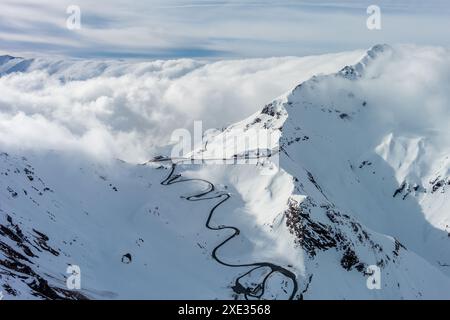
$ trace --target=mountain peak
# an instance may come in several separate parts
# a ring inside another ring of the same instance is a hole
[[[369,49],[360,61],[356,64],[352,66],[346,66],[338,72],[338,75],[351,80],[355,80],[363,76],[366,68],[371,65],[371,64],[382,56],[391,55],[393,51],[392,47],[386,44],[377,44]]]
[[[11,60],[15,59],[17,58],[10,55],[0,55],[0,64],[2,64]]]

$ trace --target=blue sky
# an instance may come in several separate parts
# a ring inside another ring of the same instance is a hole
[[[15,54],[57,55],[86,58],[135,58],[140,59],[192,57],[213,59],[279,56],[299,56],[366,48],[377,43],[408,43],[449,47],[450,43],[450,1],[444,0],[416,1],[392,0],[375,1],[355,0],[333,1],[303,1],[237,0],[225,1],[203,0],[186,1],[178,0],[127,1],[123,0],[96,1],[80,0],[43,1],[31,0],[0,0],[0,52]],[[367,7],[372,4],[380,5],[382,29],[370,31],[366,27]],[[69,5],[78,5],[81,10],[81,20],[82,26],[80,30],[67,30],[66,23],[68,16],[66,10]]]

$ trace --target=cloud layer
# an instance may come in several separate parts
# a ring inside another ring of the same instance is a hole
[[[37,59],[25,64],[24,71],[5,74],[0,79],[0,145],[7,149],[15,148],[30,149],[67,149],[81,151],[102,158],[115,157],[134,162],[145,161],[161,147],[168,143],[171,133],[178,128],[192,129],[194,120],[203,120],[203,129],[220,128],[239,120],[259,110],[265,104],[315,74],[335,72],[345,65],[354,63],[363,55],[362,50],[348,53],[300,58],[295,57],[207,62],[188,59],[137,63]]]
[[[354,64],[363,56],[364,50],[339,54],[299,58],[294,57],[207,62],[187,59],[138,63],[38,59],[26,64],[25,71],[5,74],[0,77],[0,147],[6,150],[19,149],[48,150],[73,150],[105,159],[118,158],[133,162],[143,162],[160,151],[168,142],[173,131],[182,127],[192,131],[194,121],[203,120],[203,131],[212,128],[221,128],[238,121],[261,109],[263,105],[315,74],[336,72],[345,65]],[[450,90],[450,53],[447,49],[435,47],[402,46],[395,48],[394,53],[388,60],[381,59],[368,69],[368,80],[355,82],[350,90],[362,90],[370,101],[374,101],[378,107],[371,117],[382,117],[381,121],[376,121],[415,135],[427,132],[425,136],[445,139],[448,134]]]

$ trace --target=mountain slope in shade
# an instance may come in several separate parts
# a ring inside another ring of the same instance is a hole
[[[172,176],[169,162],[152,162],[138,166],[116,161],[104,163],[53,152],[19,155],[3,153],[0,157],[0,257],[1,284],[6,298],[207,298],[242,299],[249,296],[270,299],[287,299],[293,291],[294,298],[313,299],[411,299],[450,299],[449,204],[450,173],[447,106],[448,64],[442,62],[445,51],[435,56],[429,49],[380,45],[370,49],[356,65],[346,67],[336,74],[312,77],[245,120],[208,136],[207,142],[190,156],[215,160],[223,156],[223,140],[232,158],[279,148],[279,171],[261,175],[262,169],[274,168],[273,158],[261,158],[257,164],[201,165],[178,164]],[[228,138],[240,132],[267,132],[271,140],[259,142],[254,150],[236,149]],[[83,290],[74,292],[65,290],[66,268],[68,264],[80,265]],[[381,269],[381,290],[367,289],[368,269],[373,264]],[[297,288],[286,277],[291,273],[295,274]],[[221,264],[210,255],[214,252],[227,265]],[[265,263],[266,267],[252,269],[255,263]],[[239,231],[233,238],[231,227]]]

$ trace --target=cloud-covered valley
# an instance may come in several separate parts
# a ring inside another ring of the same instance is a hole
[[[315,74],[335,72],[345,65],[356,62],[362,54],[362,50],[348,53],[298,58],[294,57],[206,62],[187,59],[167,61],[137,62],[133,63],[116,61],[99,62],[89,61],[41,59],[26,60],[16,59],[4,61],[0,69],[0,112],[0,143],[8,148],[45,149],[66,149],[83,151],[101,158],[115,157],[134,162],[145,161],[159,147],[168,143],[173,130],[180,128],[191,130],[195,120],[203,120],[203,129],[224,127],[257,111],[265,104]]]
[[[27,60],[4,58],[0,68],[0,144],[7,149],[13,148],[39,150],[62,149],[86,153],[102,159],[117,158],[133,162],[145,161],[169,142],[171,134],[175,129],[182,128],[192,130],[194,121],[203,120],[203,130],[211,128],[221,128],[240,120],[259,110],[267,103],[314,75],[332,73],[340,70],[343,66],[356,63],[365,51],[355,51],[338,54],[298,58],[294,57],[207,62],[188,59],[165,61],[140,62],[37,59]],[[402,123],[411,132],[448,130],[450,92],[448,86],[450,75],[450,56],[447,49],[433,47],[400,46],[386,59],[377,59],[377,63],[367,71],[372,74],[356,84],[378,106],[384,110],[375,110],[372,117],[383,117],[382,123]],[[447,135],[438,134],[441,138]]]

